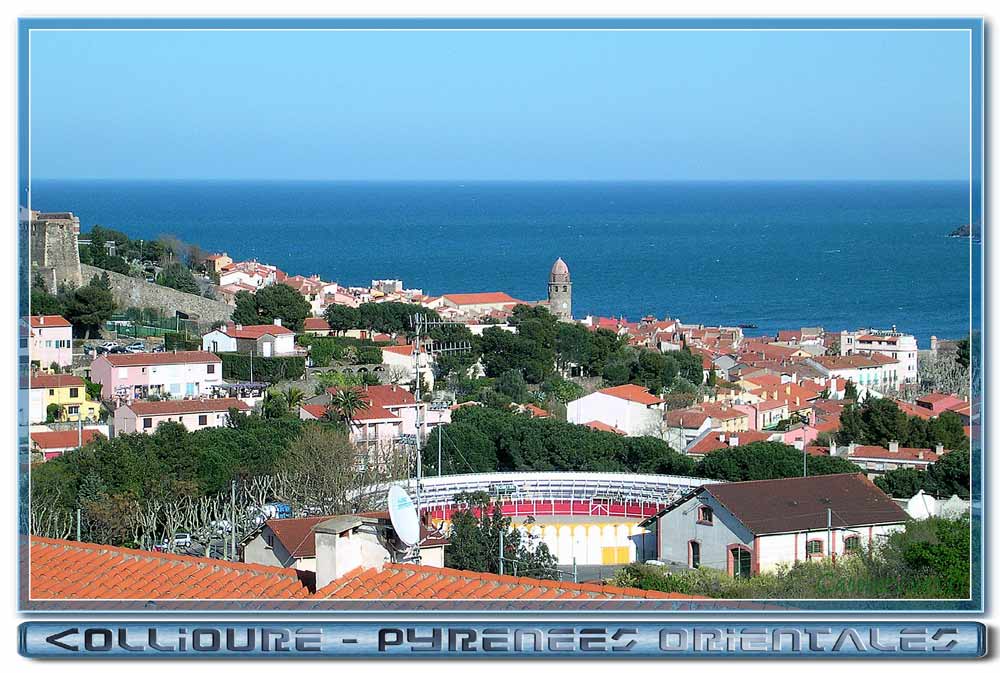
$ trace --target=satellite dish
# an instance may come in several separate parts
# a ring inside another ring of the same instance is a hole
[[[405,490],[396,484],[389,488],[387,502],[390,519],[396,534],[403,543],[409,546],[419,543],[419,519],[415,505]]]

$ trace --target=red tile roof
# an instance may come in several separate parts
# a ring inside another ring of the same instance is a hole
[[[85,383],[82,378],[75,376],[63,374],[48,375],[44,374],[39,374],[31,377],[30,382],[30,388],[55,388],[70,387],[74,386],[79,387],[84,387]]]
[[[317,317],[305,318],[303,325],[305,330],[324,331],[332,329],[325,319]]]
[[[583,424],[585,426],[598,431],[611,432],[620,435],[627,435],[627,433],[619,429],[602,422],[594,420]]]
[[[249,325],[238,327],[233,324],[229,324],[224,332],[230,336],[237,339],[257,339],[265,335],[280,336],[278,335],[294,334],[294,332],[285,326],[271,324],[261,325]]]
[[[905,447],[899,447],[895,453],[884,447],[872,445],[855,445],[847,459],[854,458],[881,460],[896,460],[932,462],[936,462],[939,457],[933,449]],[[809,448],[810,453],[817,455],[829,455],[829,447],[815,446]]]
[[[687,595],[592,584],[565,582],[415,565],[387,563],[380,569],[357,569],[318,591],[317,597],[358,599],[362,598],[405,599],[427,598],[442,599],[557,599],[561,600],[647,598],[654,599],[689,599],[694,597]]]
[[[470,293],[446,294],[441,296],[454,304],[461,306],[468,305],[491,304],[517,304],[524,303],[503,292],[485,292],[483,293]]]
[[[321,404],[302,404],[300,409],[310,415],[315,419],[324,419],[328,406]]]
[[[82,435],[82,441],[79,445],[84,446],[98,437],[104,437],[103,433],[95,429],[85,429],[80,433],[76,430],[55,431],[47,432],[34,432],[30,433],[30,437],[33,443],[43,450],[52,450],[70,448],[76,448],[78,445],[78,440]]]
[[[405,345],[385,346],[380,348],[383,352],[387,351],[396,354],[406,356],[413,356],[415,347],[412,345]]]
[[[668,427],[691,429],[696,429],[701,427],[710,416],[699,409],[684,408],[686,409],[678,409],[667,412],[664,417],[665,423]]]
[[[135,401],[128,407],[138,416],[152,416],[220,412],[225,412],[232,408],[242,412],[249,412],[250,408],[244,401],[234,398],[210,398],[202,400],[197,399],[187,400],[169,400],[150,402]]]
[[[524,409],[529,413],[535,418],[544,418],[552,416],[548,411],[537,406],[529,403],[524,405]]]
[[[113,354],[101,356],[114,366],[153,366],[182,364],[221,363],[221,359],[215,354],[205,351],[177,351],[177,352],[121,354]]]
[[[271,519],[262,524],[258,530],[262,531],[266,527],[271,530],[291,556],[297,559],[306,558],[314,558],[316,555],[314,527],[334,517],[331,516],[314,516],[308,517],[281,519]],[[447,540],[441,537],[437,531],[422,525],[421,530],[422,547],[432,547],[447,544]],[[387,511],[358,513],[353,515],[365,519],[380,519],[387,525],[391,525]]]
[[[48,315],[46,316],[30,316],[30,327],[35,328],[64,327],[71,327],[71,323],[66,319],[59,315]]]
[[[221,599],[306,598],[311,596],[312,574],[290,569],[123,548],[31,536],[30,541],[29,597],[34,600],[51,599],[191,599],[210,598]]]
[[[653,395],[644,387],[633,384],[626,384],[619,386],[601,389],[597,392],[629,401],[643,404],[648,406],[663,403],[662,399]]]
[[[403,598],[458,599],[670,599],[689,600],[703,597],[592,584],[554,581],[413,565],[388,563],[381,570],[358,568],[314,592],[315,573],[287,568],[137,550],[31,536],[30,546],[28,598],[32,600],[77,599],[147,600],[152,599],[383,599]]]
[[[812,358],[812,360],[828,370],[836,370],[853,369],[875,367],[885,363],[875,361],[874,356],[846,355],[848,356],[817,356]],[[890,358],[890,362],[896,362]]]
[[[689,454],[704,455],[716,450],[727,448],[732,448],[728,441],[733,437],[737,437],[737,446],[741,447],[756,442],[769,441],[770,433],[753,430],[732,433],[728,433],[717,431],[710,431],[703,439],[692,445],[688,446],[685,452]]]
[[[351,388],[360,394],[363,399],[369,400],[371,404],[386,407],[412,405],[416,404],[415,395],[402,386],[391,384],[384,385],[371,385],[364,388]],[[332,395],[337,393],[339,389],[335,387],[327,388],[327,392]]]

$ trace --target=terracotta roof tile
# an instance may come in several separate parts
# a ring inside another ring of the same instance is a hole
[[[243,412],[249,412],[250,408],[244,401],[234,398],[212,398],[208,399],[176,400],[168,400],[152,402],[134,402],[128,407],[138,416],[151,416],[219,412],[225,412],[232,409]]]
[[[221,363],[221,359],[215,354],[205,351],[180,351],[176,352],[121,354],[104,355],[97,359],[105,359],[114,366],[156,366],[180,364]]]
[[[597,392],[629,401],[649,405],[659,404],[664,403],[662,399],[653,395],[645,388],[641,386],[632,384],[623,385],[602,389]]]

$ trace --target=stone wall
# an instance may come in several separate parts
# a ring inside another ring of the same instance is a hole
[[[118,307],[155,308],[159,309],[172,316],[175,311],[180,311],[204,323],[229,320],[235,308],[219,301],[198,296],[148,282],[144,279],[132,277],[87,265],[81,265],[82,280],[85,285],[96,274],[107,273],[111,282],[112,293]]]

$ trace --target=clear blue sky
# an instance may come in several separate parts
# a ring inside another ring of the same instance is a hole
[[[33,32],[31,40],[32,178],[419,179],[968,179],[969,34],[956,32]]]

